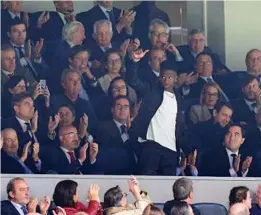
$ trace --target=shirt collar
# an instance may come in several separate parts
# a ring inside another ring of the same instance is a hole
[[[17,17],[21,18],[21,13],[19,13],[16,15],[12,12],[8,10],[8,12],[12,18],[13,20],[16,16]]]
[[[112,48],[111,42],[108,47],[102,47],[101,45],[100,47],[103,51],[104,53],[106,51],[106,48],[108,48],[107,49]]]
[[[15,202],[11,200],[10,203],[11,201],[11,205],[12,203],[14,207],[19,211],[21,211],[21,207],[26,205],[22,205]]]
[[[229,157],[231,157],[231,154],[235,154],[238,155],[239,151],[238,149],[236,152],[232,152],[232,151],[226,148],[226,151]]]
[[[63,152],[67,154],[69,152],[71,152],[69,150],[61,146],[60,147],[63,151]],[[73,150],[73,152],[74,152],[74,151]]]
[[[160,75],[160,73],[155,71],[156,70],[152,70],[152,71],[158,78]]]
[[[253,102],[246,99],[244,99],[247,105],[252,112],[253,108],[252,104],[256,104],[256,102]]]
[[[19,118],[19,117],[16,116],[16,118],[21,125],[24,125],[26,123],[31,123],[29,122],[24,120]]]
[[[7,76],[13,74],[14,74],[14,70],[13,72],[9,72],[5,70],[2,69],[2,72]]]
[[[75,46],[76,45],[71,42],[72,41],[67,40],[66,41],[69,45],[71,48]]]
[[[99,4],[98,5],[105,15],[107,16],[107,11],[112,11],[113,9],[114,8],[108,9],[104,7]]]
[[[62,13],[58,11],[57,12],[58,14],[61,18],[64,24],[66,24],[66,22],[65,15]]]
[[[114,119],[113,120],[119,129],[121,129],[119,128],[123,125],[127,126],[126,122],[125,124],[123,124]]]
[[[13,47],[20,47],[24,48],[24,44],[22,45],[17,45],[10,41],[10,42]]]
[[[214,80],[212,76],[208,77],[203,76],[199,76],[207,82],[208,80],[206,79],[210,79],[209,78],[213,80]]]

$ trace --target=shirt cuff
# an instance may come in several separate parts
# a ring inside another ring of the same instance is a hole
[[[249,169],[248,169],[244,172],[246,173],[242,173],[242,177],[246,177],[248,173]]]
[[[94,161],[90,161],[91,164],[94,164],[96,162],[96,158]]]
[[[79,159],[78,160],[81,166],[82,165],[83,165],[82,161]]]
[[[42,61],[42,57],[38,58],[35,58],[34,61],[35,63],[40,64],[41,64]]]
[[[180,175],[182,171],[180,167],[179,166],[176,170],[176,176],[179,176]]]
[[[42,163],[40,159],[39,159],[37,163],[35,163],[35,165],[38,171],[41,171],[42,165]]]
[[[198,176],[198,171],[196,167],[194,170],[190,169],[191,175],[194,176]]]
[[[26,59],[23,57],[24,58],[20,58],[20,64],[24,67],[25,65],[26,67],[28,63]]]
[[[238,176],[234,169],[232,168],[230,168],[229,171],[231,177],[237,177]]]

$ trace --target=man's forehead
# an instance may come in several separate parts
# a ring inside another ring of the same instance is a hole
[[[202,33],[198,33],[193,35],[192,36],[193,39],[204,38],[204,35]]]
[[[155,24],[152,28],[154,30],[158,30],[156,31],[161,33],[162,32],[166,32],[166,27],[165,29],[164,25],[159,24]]]

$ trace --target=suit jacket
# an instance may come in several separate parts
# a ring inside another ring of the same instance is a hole
[[[180,64],[180,69],[182,72],[186,72],[189,73],[194,70],[195,62],[195,58],[191,53],[191,48],[187,45],[183,45],[181,46],[177,46],[178,51],[179,49],[180,54],[183,58],[183,62],[181,66]],[[207,53],[211,55],[213,60],[213,72],[214,74],[217,70],[224,69],[228,71],[231,71],[224,65],[223,65],[218,55],[218,54],[212,52],[212,50],[208,47],[206,45],[203,51],[203,52]]]
[[[108,19],[107,17],[100,8],[98,4],[88,11],[77,14],[76,19],[81,22],[84,26],[87,36],[88,40],[92,38],[93,30],[93,26],[96,21],[104,19]],[[123,40],[127,38],[128,35],[125,32],[123,28],[119,35],[115,25],[112,22],[113,34],[113,41],[119,41],[123,42]],[[112,9],[116,24],[118,23],[121,11],[120,9],[113,7],[113,9]],[[92,41],[94,40],[90,41],[88,42],[94,42]]]
[[[96,164],[89,164],[87,160],[81,165],[78,159],[78,152],[76,149],[75,152],[76,159],[74,163],[69,163],[69,162],[64,152],[59,146],[54,146],[56,147],[46,147],[43,151],[42,149],[41,156],[44,163],[45,163],[45,167],[48,173],[49,172],[59,174],[80,174],[80,172],[84,174],[93,173],[94,169],[95,171]]]
[[[34,29],[34,38],[33,36],[34,41],[38,41],[40,38],[44,38],[45,41],[53,41],[58,40],[62,38],[62,29],[64,25],[64,23],[57,11],[49,11],[50,19],[44,24],[43,24],[41,29],[39,29],[35,26],[37,26],[37,21],[39,17],[43,11],[41,11],[33,14],[32,17]]]
[[[226,177],[230,177],[229,168],[230,170],[230,165],[228,155],[224,146],[220,146],[220,147],[215,148],[212,150],[204,153],[200,159],[200,161],[198,167],[199,175],[202,176]],[[241,158],[240,169],[243,164],[241,163],[245,160],[246,156],[247,155],[242,154],[241,150],[239,150],[239,154],[241,154]],[[237,172],[238,176],[242,176],[241,169]]]
[[[100,124],[96,137],[96,142],[101,146],[99,152],[99,158],[100,158],[99,162],[105,174],[129,174],[133,173],[135,165],[134,151],[133,150],[129,140],[123,142],[120,131],[113,120],[111,120],[101,123]]]
[[[9,27],[10,27],[13,20],[7,9],[2,9],[1,12],[1,43],[3,44],[8,43],[9,39],[7,33],[9,31]],[[31,30],[31,13],[28,13],[29,19],[29,29],[27,29],[27,37],[30,38],[31,33],[30,28]],[[25,13],[24,12],[20,12],[20,20],[24,21],[24,17]]]
[[[163,209],[163,210],[166,215],[170,215],[171,214],[171,210],[175,203],[176,202],[178,202],[178,200],[172,200],[165,202]],[[193,205],[190,205],[193,211],[194,215],[200,215],[200,211]]]
[[[1,213],[7,215],[20,215],[20,214],[10,201],[11,200],[3,200],[5,201],[1,201]]]
[[[209,120],[211,117],[212,119],[212,115],[209,110],[207,106],[203,105],[193,105],[190,110],[190,120],[194,123],[192,124],[196,124],[196,123]]]

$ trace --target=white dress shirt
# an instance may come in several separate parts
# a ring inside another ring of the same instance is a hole
[[[122,134],[121,131],[121,127],[122,125],[126,126],[127,129],[127,124],[122,124],[114,119],[113,120],[115,123],[121,135],[122,141],[125,143],[129,138],[128,134],[125,132]]]
[[[229,160],[230,167],[229,172],[231,176],[232,177],[236,177],[238,176],[233,167],[233,157],[230,155],[235,154],[236,154],[237,157],[239,153],[239,151],[233,152],[226,148],[226,150]],[[247,171],[243,174],[242,175],[243,177],[247,177],[246,176],[248,172],[248,168]]]
[[[158,77],[160,76],[160,73],[154,70],[151,71]]]
[[[58,14],[62,20],[65,25],[67,22],[65,18],[65,15],[64,14],[57,11]]]
[[[107,9],[99,4],[98,5],[109,21],[111,21],[110,18],[109,14],[106,12],[109,11],[114,10],[111,8],[112,9]]]
[[[149,125],[146,137],[147,140],[151,140],[156,142],[165,147],[173,151],[176,151],[176,138],[175,134],[176,128],[177,106],[177,102],[176,99],[175,94],[165,91],[164,91],[162,104],[160,106],[152,118]]]
[[[7,71],[2,69],[2,71],[6,76],[13,75],[14,75],[14,71],[10,73],[10,72]]]
[[[110,43],[108,47],[104,47],[100,46],[100,47],[104,53],[109,49],[112,48],[112,44]]]
[[[21,205],[13,201],[10,201],[11,203],[19,213],[20,215],[24,215],[24,213],[22,209],[20,208],[24,205]]]
[[[255,108],[251,105],[253,104],[256,104],[256,102],[252,102],[246,99],[244,99],[250,111],[254,111],[252,112],[257,113],[257,105]]]
[[[16,15],[12,12],[8,10],[8,12],[13,20],[15,17],[19,17],[21,20],[21,13],[19,13]]]

